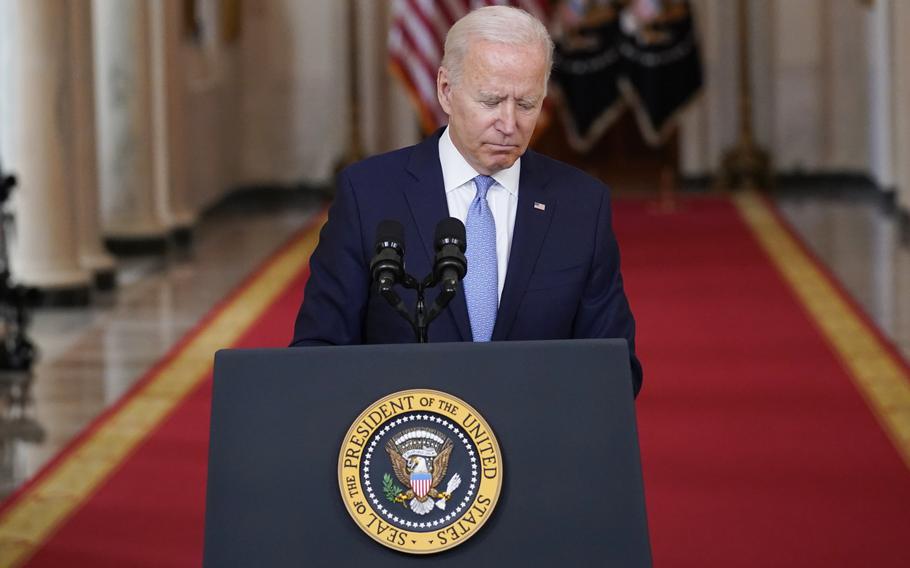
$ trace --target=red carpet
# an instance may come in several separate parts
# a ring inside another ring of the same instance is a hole
[[[719,198],[689,200],[679,214],[653,215],[645,202],[620,201],[616,207],[616,226],[622,246],[626,284],[639,324],[639,351],[645,366],[645,385],[637,405],[655,566],[910,566],[910,472],[811,317],[771,263],[731,203]],[[197,566],[201,564],[210,380],[206,380],[182,402],[29,560],[27,566]],[[236,344],[241,347],[280,346],[287,343],[306,274],[302,268],[287,288]],[[3,510],[16,508],[15,498]]]
[[[688,202],[681,214],[653,216],[644,203],[622,203],[615,215],[623,250],[624,274],[639,327],[640,355],[646,369],[644,389],[638,405],[642,454],[655,566],[910,566],[910,472],[814,324],[755,241],[732,205],[728,201],[705,199]]]
[[[37,567],[86,566],[99,567],[135,567],[200,566],[202,562],[205,484],[211,388],[210,376],[175,411],[123,465],[26,565]],[[244,348],[286,346],[290,338],[291,325],[301,298],[307,272],[302,270],[287,289],[235,346]]]

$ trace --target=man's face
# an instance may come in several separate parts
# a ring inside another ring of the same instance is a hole
[[[516,46],[484,41],[471,44],[464,58],[461,79],[454,85],[446,68],[440,68],[437,79],[437,90],[440,104],[449,117],[449,132],[455,146],[478,173],[488,175],[509,167],[525,152],[539,115],[544,96],[547,71],[546,57],[542,48],[534,45]]]

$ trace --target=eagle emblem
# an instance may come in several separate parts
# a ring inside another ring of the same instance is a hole
[[[384,492],[387,499],[406,506],[419,515],[426,515],[436,507],[444,510],[447,502],[461,483],[461,477],[456,473],[450,477],[443,492],[436,488],[442,483],[445,477],[453,447],[452,441],[437,431],[429,428],[412,428],[403,431],[397,436],[387,442],[385,448],[390,458],[395,477],[404,487],[397,486],[387,473],[384,480]]]

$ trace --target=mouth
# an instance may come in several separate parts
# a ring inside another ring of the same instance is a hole
[[[519,146],[514,144],[506,144],[486,143],[486,146],[496,152],[510,152],[515,150],[519,148]]]

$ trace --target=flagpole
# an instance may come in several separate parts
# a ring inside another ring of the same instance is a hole
[[[771,165],[768,153],[756,143],[753,130],[750,38],[748,19],[748,0],[738,0],[739,61],[739,136],[736,145],[725,152],[715,186],[722,190],[732,189],[765,188],[771,187]]]

